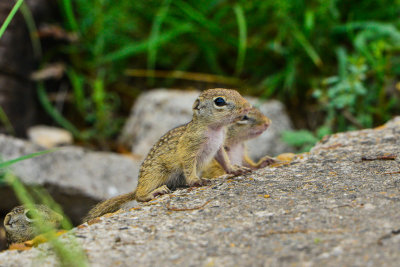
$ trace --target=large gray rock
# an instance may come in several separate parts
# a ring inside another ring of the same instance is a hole
[[[42,186],[48,189],[55,199],[58,202],[63,206],[66,213],[77,223],[80,217],[84,216],[92,205],[101,200],[123,193],[131,191],[135,188],[136,184],[140,161],[113,153],[97,152],[88,151],[82,148],[72,147],[62,147],[51,153],[19,162],[11,166],[12,172],[19,177],[24,184],[32,186]],[[10,160],[25,155],[43,150],[42,148],[29,142],[3,135],[0,135],[0,155],[3,160]],[[17,202],[13,192],[9,187],[0,185],[0,210],[8,211],[15,206]]]
[[[199,188],[181,189],[148,203],[141,203],[133,210],[103,217],[97,223],[80,227],[73,230],[92,266],[313,266],[398,266],[400,259],[399,249],[400,245],[400,118],[380,128],[337,134],[325,138],[308,154],[300,155],[289,164],[261,169],[244,176],[216,179],[212,185]],[[37,261],[39,266],[54,266],[57,261],[47,243],[28,251],[19,252],[13,251],[0,253],[0,266],[27,266]]]
[[[187,91],[158,89],[142,94],[138,99],[132,109],[130,118],[127,121],[119,139],[120,142],[132,147],[132,153],[145,156],[153,145],[161,136],[174,127],[181,125],[190,121],[192,117],[192,105],[200,93],[199,91]],[[248,142],[251,156],[258,159],[266,155],[275,155],[293,150],[289,146],[282,142],[280,138],[283,131],[292,129],[290,120],[285,111],[282,103],[272,100],[273,101],[260,102],[256,98],[246,97],[253,105],[258,107],[262,112],[272,120],[272,123],[268,130],[259,137]]]

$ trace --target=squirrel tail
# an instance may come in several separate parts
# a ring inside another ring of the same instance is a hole
[[[117,211],[122,208],[123,205],[128,202],[131,201],[135,200],[136,191],[132,192],[114,197],[110,199],[104,201],[98,204],[93,208],[91,209],[87,215],[83,220],[83,224],[84,223],[108,213],[112,213]]]

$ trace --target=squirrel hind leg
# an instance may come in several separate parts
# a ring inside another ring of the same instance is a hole
[[[157,188],[149,193],[145,194],[140,194],[140,193],[138,190],[136,193],[136,200],[139,201],[144,202],[149,201],[153,199],[157,196],[160,195],[168,194],[172,191],[165,185],[162,186]]]

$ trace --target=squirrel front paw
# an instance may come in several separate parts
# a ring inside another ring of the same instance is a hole
[[[171,193],[171,190],[165,185],[162,186],[156,189],[151,192],[152,198],[155,198],[157,196]]]
[[[226,172],[229,174],[233,174],[234,176],[239,175],[243,175],[251,171],[251,169],[243,166],[233,165],[230,171]]]

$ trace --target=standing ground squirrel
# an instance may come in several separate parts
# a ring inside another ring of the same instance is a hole
[[[230,160],[231,164],[248,167],[252,169],[256,169],[264,167],[276,161],[270,157],[266,156],[261,159],[256,164],[248,155],[247,147],[245,141],[255,138],[262,134],[267,129],[271,122],[269,118],[264,115],[256,108],[252,108],[246,116],[245,116],[239,121],[228,126],[226,139],[224,145],[226,151]],[[205,177],[215,178],[225,174],[224,170],[216,160],[213,160],[205,169],[203,173]]]
[[[8,245],[15,243],[21,243],[34,238],[38,233],[35,231],[33,211],[22,206],[17,206],[9,212],[6,216],[4,220],[4,224],[6,232],[7,241]],[[53,227],[58,228],[63,218],[63,216],[55,212],[46,206],[44,205],[36,205],[35,207],[39,217],[43,219],[46,223]]]
[[[169,131],[153,146],[142,164],[140,169],[137,188],[134,192],[115,197],[99,204],[92,209],[83,221],[87,221],[107,213],[114,212],[121,208],[124,204],[133,200],[142,201],[148,201],[159,195],[169,193],[171,189],[185,185],[192,186],[205,185],[209,181],[200,177],[203,169],[207,166],[214,157],[221,165],[227,173],[242,174],[244,169],[231,164],[223,146],[226,135],[226,126],[243,118],[251,109],[251,105],[235,90],[217,88],[203,91],[193,104],[193,117],[190,122]]]

